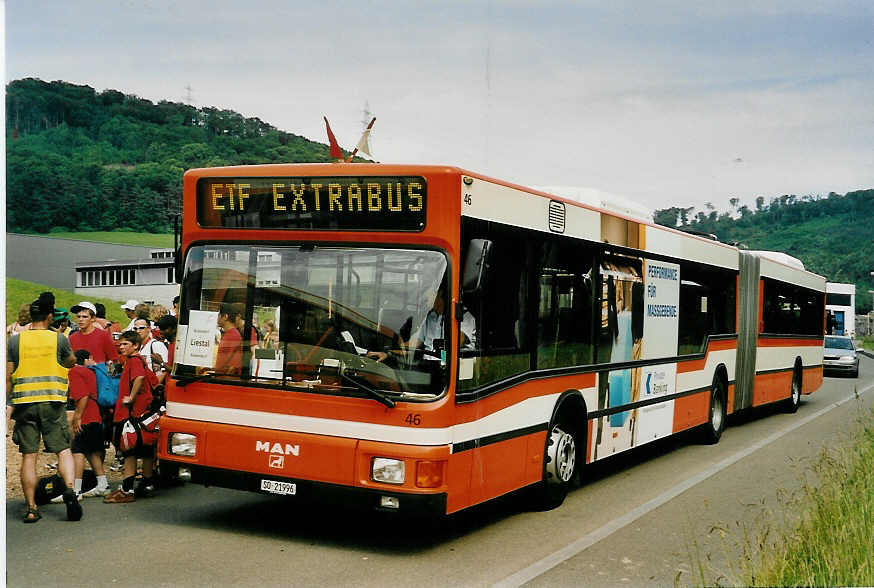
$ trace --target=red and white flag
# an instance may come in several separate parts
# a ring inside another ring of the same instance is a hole
[[[355,151],[360,152],[372,158],[370,142],[370,133],[374,123],[376,119],[374,117],[369,124],[363,133],[356,147]]]

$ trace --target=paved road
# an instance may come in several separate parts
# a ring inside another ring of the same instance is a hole
[[[81,262],[115,260],[148,259],[152,248],[72,239],[63,239],[11,233],[6,233],[6,272],[8,277],[30,281],[56,288],[72,291],[76,284],[75,264]],[[42,262],[37,264],[32,261],[37,258]]]
[[[687,435],[661,442],[588,468],[586,485],[572,492],[563,506],[551,512],[528,512],[519,497],[506,498],[452,517],[445,525],[434,525],[325,508],[300,509],[282,499],[188,485],[167,489],[155,497],[127,505],[105,505],[93,499],[84,502],[85,516],[81,523],[65,523],[63,505],[44,506],[42,522],[24,526],[19,520],[22,503],[19,499],[7,505],[7,581],[10,586],[248,585],[407,586],[488,585],[582,586],[671,584],[696,580],[689,572],[696,550],[715,572],[728,570],[723,555],[732,550],[732,534],[723,539],[713,528],[737,529],[761,525],[763,511],[783,512],[781,501],[798,486],[799,477],[822,447],[839,443],[859,413],[874,407],[874,359],[862,358],[862,379],[829,378],[817,393],[806,398],[796,415],[770,410],[759,411],[743,423],[731,422],[718,446],[697,445]],[[862,398],[833,406],[851,396],[855,385]]]

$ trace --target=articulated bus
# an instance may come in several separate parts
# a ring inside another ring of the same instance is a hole
[[[181,297],[175,366],[166,386],[167,409],[161,425],[159,459],[189,471],[191,482],[209,485],[408,513],[449,514],[522,488],[537,509],[560,505],[584,465],[694,427],[706,442],[718,442],[728,414],[777,401],[793,412],[822,382],[825,279],[778,255],[753,252],[453,167],[337,163],[249,166],[190,170],[184,176],[183,240],[180,251]]]

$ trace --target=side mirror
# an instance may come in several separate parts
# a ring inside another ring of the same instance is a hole
[[[485,278],[489,260],[490,252],[493,245],[491,241],[484,239],[472,239],[469,244],[462,277],[461,291],[464,296],[474,295],[480,292],[484,285]]]
[[[174,270],[175,280],[177,284],[181,284],[183,275],[184,265],[182,257],[182,250],[181,245],[175,249],[174,256]]]
[[[184,266],[182,258],[182,245],[181,240],[182,236],[179,224],[180,218],[180,214],[174,214],[174,267],[175,279],[176,283],[181,284]]]

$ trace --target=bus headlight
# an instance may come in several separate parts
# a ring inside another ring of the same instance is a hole
[[[403,484],[405,480],[405,465],[402,460],[380,457],[374,457],[372,461],[371,472],[371,479],[374,481],[392,484]]]
[[[168,438],[168,454],[190,457],[194,457],[196,453],[197,439],[195,435],[183,433],[171,433]]]

